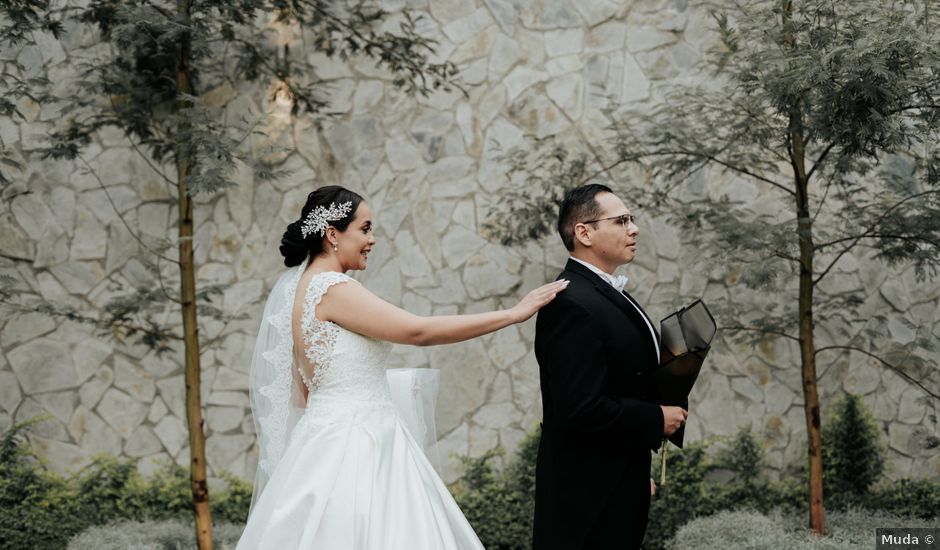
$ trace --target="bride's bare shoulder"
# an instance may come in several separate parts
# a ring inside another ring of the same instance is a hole
[[[358,304],[368,302],[374,295],[356,280],[346,274],[338,272],[321,272],[313,275],[309,284],[311,288],[317,288],[321,294],[319,298],[320,310],[328,316],[329,312],[342,308],[354,307]]]

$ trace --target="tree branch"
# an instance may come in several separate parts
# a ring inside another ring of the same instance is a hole
[[[778,250],[774,251],[772,255],[781,259],[797,263],[801,260],[797,257],[789,255]]]
[[[0,258],[5,258],[10,260],[24,262],[28,263],[32,263],[36,260],[29,258],[16,256],[4,253],[0,253]]]
[[[155,270],[160,288],[165,297],[172,302],[182,306],[182,301],[172,296],[166,288],[163,279],[162,274],[159,263],[161,256],[157,255],[157,262]],[[178,265],[179,262],[173,262]]]
[[[100,330],[109,332],[113,335],[117,334],[115,329],[122,329],[126,332],[137,334],[148,334],[152,332],[150,328],[127,321],[112,319],[101,320],[81,313],[71,308],[60,309],[48,302],[34,306],[26,305],[0,298],[0,303],[13,310],[22,313],[37,313],[93,326]],[[161,331],[159,336],[172,340],[182,340],[182,338],[167,331]]]
[[[791,195],[795,196],[795,192],[788,188],[786,186],[768,178],[755,173],[741,167],[739,167],[710,155],[699,155],[705,158],[734,171],[747,175],[759,180],[767,183]]]
[[[316,98],[303,93],[290,79],[282,70],[277,67],[273,66],[266,60],[267,56],[253,43],[245,39],[237,37],[233,37],[225,40],[226,45],[233,42],[240,44],[251,51],[261,66],[268,71],[268,75],[285,86],[292,97],[302,100],[308,109],[312,110],[317,103]]]
[[[747,331],[764,333],[792,340],[800,343],[800,338],[784,332],[776,330],[758,327],[750,327],[737,325],[739,326],[725,326],[720,328],[733,331]]]
[[[664,150],[654,152],[638,154],[623,158],[618,163],[638,160],[647,157],[651,157],[677,155],[704,159],[707,161],[714,162],[731,170],[751,177],[769,184],[791,195],[796,193],[784,185],[767,177],[753,172],[720,159],[712,155],[698,152],[682,150]]]
[[[631,162],[639,159],[637,158],[622,158],[606,166],[601,165],[601,169],[591,174],[587,177],[582,180],[578,185],[583,185],[587,183],[596,177],[600,175],[608,172],[612,169],[618,166],[627,162]]]
[[[858,244],[862,239],[873,238],[884,238],[904,240],[919,240],[940,248],[940,243],[927,239],[919,239],[915,236],[911,236],[879,234],[873,232],[873,228],[886,218],[891,212],[910,200],[932,194],[940,193],[940,190],[926,191],[906,197],[887,208],[875,221],[869,224],[869,229],[864,233],[857,235],[845,237],[822,243],[816,244],[815,249],[822,250],[833,245],[848,241],[853,241],[849,245],[843,248],[813,282],[814,285],[818,284],[828,273],[841,258]]]
[[[814,224],[822,210],[829,193],[832,186],[833,182],[832,178],[829,178],[826,183],[826,184],[822,198],[820,200],[817,210],[812,219]]]
[[[914,110],[940,110],[940,104],[922,104],[920,105],[906,105],[896,108],[898,109],[889,110],[887,114],[897,114],[905,111]]]
[[[160,176],[167,184],[171,189],[176,187],[176,183],[163,173],[151,160],[144,152],[140,150],[138,146],[130,136],[126,134],[126,137],[131,146],[140,157],[143,158],[150,168]]]
[[[940,242],[916,236],[868,233],[852,237],[848,237],[831,242],[834,243],[843,242],[852,239],[852,243],[841,250],[820,274],[813,281],[814,285],[818,284],[828,273],[841,258],[858,244],[863,239],[880,239],[922,242],[933,246],[940,249]]]
[[[116,214],[121,221],[125,228],[130,234],[143,248],[157,257],[178,265],[178,261],[164,256],[147,245],[132,229],[118,208],[103,182],[100,178],[97,173],[84,158],[81,154],[76,156],[86,167],[95,178],[103,191]]]
[[[940,400],[940,394],[935,393],[926,387],[919,381],[915,379],[905,372],[898,366],[890,363],[873,353],[861,348],[855,346],[841,345],[819,347],[815,352],[816,356],[823,351],[838,350],[860,353],[874,359],[886,367],[892,370],[910,383],[918,387],[924,392],[935,399]]]
[[[835,145],[836,145],[834,141],[825,148],[823,152],[818,159],[814,161],[813,166],[809,171],[806,176],[806,180],[809,181],[817,169],[823,162]]]

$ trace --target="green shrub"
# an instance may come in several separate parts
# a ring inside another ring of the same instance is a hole
[[[827,513],[827,534],[820,539],[808,529],[805,514],[782,513],[775,511],[767,515],[754,511],[726,511],[693,520],[681,527],[668,545],[669,550],[693,550],[717,548],[724,550],[841,550],[871,548],[875,544],[875,526],[931,527],[930,521],[902,517],[894,515],[857,509]]]
[[[882,476],[884,469],[884,449],[880,442],[881,433],[871,413],[863,404],[857,396],[847,394],[835,402],[822,431],[822,443],[825,493],[829,504],[837,508],[843,508],[849,504],[863,499],[870,489]]]
[[[186,520],[192,518],[192,497],[189,471],[175,463],[167,462],[162,465],[153,475],[150,479],[142,482],[139,490],[135,496],[136,505],[140,510],[140,514],[125,516],[126,519],[137,519],[166,520],[171,519]],[[217,496],[213,493],[210,497],[210,505]]]
[[[666,454],[667,480],[665,484],[659,485],[659,474],[662,457],[662,450],[654,461],[651,476],[655,478],[658,484],[656,496],[651,499],[648,525],[642,548],[653,550],[661,550],[680,526],[698,516],[709,515],[718,510],[719,503],[714,492],[709,490],[710,486],[704,480],[710,468],[705,452],[707,444],[703,443],[687,444],[681,451],[671,447]]]
[[[749,427],[742,429],[730,440],[729,444],[718,452],[714,461],[708,465],[710,470],[723,469],[734,474],[733,483],[711,485],[710,490],[715,492],[716,508],[721,510],[742,509],[766,512],[778,508],[789,510],[801,510],[807,501],[807,490],[805,482],[792,478],[772,483],[765,477],[764,449]]]
[[[74,537],[68,543],[67,550],[196,550],[195,529],[193,523],[176,520],[165,520],[157,522],[152,521],[142,522],[126,521],[100,526],[94,526]],[[233,550],[244,527],[240,524],[223,524],[213,525],[213,537],[214,547],[219,550]]]
[[[189,473],[182,467],[174,463],[164,463],[149,480],[140,475],[133,461],[105,456],[97,456],[91,465],[81,470],[74,480],[78,487],[80,509],[86,525],[100,525],[115,520],[168,520],[173,519],[185,521],[191,518],[192,510]],[[221,476],[227,483],[226,491],[214,491],[210,503],[214,520],[243,524],[247,519],[252,493],[252,484],[223,471]]]
[[[753,550],[777,550],[783,548],[793,548],[793,546],[784,544],[786,534],[781,526],[769,518],[757,512],[743,511],[724,511],[716,514],[691,520],[680,528],[668,545],[669,550],[698,550],[704,548],[730,550],[739,548]]]
[[[805,471],[771,483],[765,475],[764,453],[759,440],[749,429],[740,430],[718,453],[706,453],[715,442],[696,442],[680,450],[671,448],[667,454],[667,483],[657,488],[657,495],[652,499],[648,526],[643,546],[644,550],[661,550],[668,547],[671,539],[690,521],[732,511],[784,514],[788,531],[767,531],[755,548],[848,548],[846,540],[851,540],[839,526],[855,517],[870,518],[853,524],[859,530],[869,529],[871,518],[891,512],[904,517],[930,518],[940,510],[940,484],[926,480],[907,480],[872,486],[870,481],[882,475],[883,462],[876,429],[872,432],[871,416],[857,399],[848,398],[837,405],[825,432],[830,460],[830,479],[842,484],[854,476],[862,477],[866,492],[862,498],[857,493],[843,492],[844,497],[827,500],[827,513],[853,505],[865,507],[872,511],[834,512],[835,523],[829,522],[832,535],[823,540],[804,537],[808,492]],[[465,475],[452,488],[459,504],[487,549],[530,548],[534,505],[534,486],[538,436],[537,430],[521,445],[518,453],[502,472],[495,471],[490,462],[502,453],[496,449],[477,459],[464,458]],[[653,460],[651,476],[658,479],[662,454]],[[754,527],[758,532],[767,521],[760,518]],[[718,548],[722,545],[699,544],[697,548]],[[866,538],[865,547],[870,546],[871,539]],[[881,525],[892,525],[889,518]]]
[[[712,459],[707,451],[715,442],[700,442],[689,444],[682,450],[671,448],[667,454],[667,483],[659,488],[651,503],[648,526],[643,548],[647,550],[662,550],[682,527],[693,520],[735,510],[783,513],[800,518],[799,526],[804,527],[807,498],[805,475],[770,483],[764,473],[763,450],[756,436],[749,429],[739,431]],[[535,464],[539,435],[537,430],[521,444],[518,452],[500,473],[492,465],[493,459],[501,455],[501,449],[492,450],[480,458],[464,458],[464,476],[451,487],[458,503],[487,549],[530,549],[534,499]],[[908,515],[915,513],[912,509],[919,506],[921,515],[939,509],[940,485],[926,481],[908,482],[877,488],[870,500],[873,505]],[[779,539],[768,536],[763,539],[770,549],[776,541],[790,544],[794,537],[785,533]],[[831,537],[821,548],[841,548],[838,538]],[[651,473],[656,479],[660,468],[660,455],[653,462]],[[902,496],[907,491],[914,503],[906,507]],[[804,545],[798,548],[818,548]]]
[[[85,525],[101,525],[116,520],[165,520],[172,519],[185,520],[191,517],[192,511],[189,475],[185,469],[174,463],[164,463],[149,479],[141,476],[134,461],[101,455],[96,457],[90,465],[82,469],[72,480],[79,490],[78,502]]]
[[[893,482],[883,482],[871,490],[862,503],[865,508],[887,512],[902,516],[907,516],[917,518],[930,518],[940,515],[940,484],[926,479],[901,479]]]
[[[850,508],[846,510],[827,511],[826,518],[826,535],[829,539],[854,544],[856,548],[870,548],[874,546],[875,528],[880,527],[910,527],[935,528],[940,518],[940,509],[936,508],[930,511],[930,515],[922,517],[917,517],[882,511],[857,508]],[[787,514],[788,529],[797,531],[806,529],[808,522],[805,514]]]
[[[805,506],[806,484],[792,480],[770,483],[764,474],[763,449],[750,429],[742,429],[711,459],[706,452],[713,442],[706,441],[688,444],[681,451],[671,447],[667,453],[667,484],[657,487],[657,494],[651,501],[648,527],[642,548],[650,550],[662,550],[681,526],[696,518],[728,510],[754,510],[766,512],[776,508],[798,510]],[[657,480],[662,458],[661,451],[652,466],[652,476]],[[719,471],[732,478],[726,482],[715,480],[714,474]]]
[[[24,436],[25,429],[42,420],[42,417],[11,426],[0,441],[0,540],[4,549],[58,549],[64,547],[70,535],[83,527],[79,513],[78,492],[65,479],[46,469],[28,446]]]
[[[237,524],[242,524],[246,523],[251,502],[253,489],[252,484],[227,472],[223,472],[221,476],[227,483],[226,491],[218,492],[210,502],[212,513],[213,521],[226,522]]]
[[[697,517],[736,507],[765,509],[785,505],[797,509],[805,502],[803,486],[791,482],[770,484],[761,476],[762,450],[750,431],[741,431],[718,461],[709,460],[706,453],[707,443],[689,444],[682,450],[671,449],[667,457],[668,482],[651,502],[650,520],[643,547],[651,550],[662,549],[680,526]],[[493,450],[478,458],[463,458],[464,476],[451,487],[458,503],[487,549],[527,549],[531,547],[531,534],[534,509],[535,468],[539,433],[537,429],[522,442],[515,457],[499,472],[492,465],[493,459],[501,455],[501,449]],[[720,483],[706,480],[708,474],[717,468],[730,469],[736,478],[733,483]],[[659,465],[657,460],[652,470],[658,473]]]
[[[465,470],[464,476],[451,487],[458,504],[487,550],[527,550],[531,548],[532,526],[534,511],[535,465],[540,431],[536,430],[522,441],[514,459],[499,472],[495,471],[490,463],[492,459],[502,454],[502,449],[491,451],[478,458],[462,457]]]
[[[733,472],[743,488],[750,490],[766,484],[763,472],[764,451],[760,443],[751,431],[750,427],[740,429],[729,445],[718,453],[716,460],[716,465],[723,467]]]
[[[786,512],[793,513],[806,513],[809,497],[808,484],[805,474],[798,476],[785,478],[773,484],[768,487],[768,499],[772,504],[771,508],[778,508]]]
[[[0,546],[5,550],[38,550],[63,548],[71,537],[91,527],[121,520],[174,520],[186,523],[192,520],[190,484],[188,471],[173,463],[166,464],[148,479],[140,475],[133,461],[104,456],[95,457],[92,463],[71,477],[63,477],[48,469],[34,454],[25,440],[24,433],[29,426],[43,419],[38,419],[12,426],[0,440]],[[227,491],[214,491],[210,501],[216,521],[242,524],[246,520],[251,498],[251,484],[223,472],[222,476],[228,483]],[[193,529],[188,529],[187,536],[194,539]]]
[[[94,458],[92,464],[80,471],[73,479],[78,491],[78,508],[84,524],[91,525],[108,522],[119,518],[140,517],[139,495],[142,489],[136,466],[133,462],[101,455]]]

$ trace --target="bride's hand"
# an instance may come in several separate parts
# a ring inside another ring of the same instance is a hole
[[[530,292],[515,306],[509,311],[512,315],[514,323],[520,323],[527,320],[541,308],[553,300],[557,294],[566,288],[569,282],[563,279],[538,287]]]

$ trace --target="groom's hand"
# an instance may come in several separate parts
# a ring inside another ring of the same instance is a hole
[[[688,415],[688,411],[680,407],[672,406],[667,406],[661,405],[664,422],[664,436],[670,436],[676,432],[679,428],[685,424]]]

